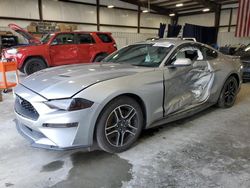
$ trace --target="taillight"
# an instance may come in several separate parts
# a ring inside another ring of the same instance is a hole
[[[115,42],[113,45],[113,46],[117,51],[117,46]]]

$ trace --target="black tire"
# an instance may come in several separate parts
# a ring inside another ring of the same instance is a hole
[[[123,96],[125,97],[120,97],[113,100],[104,108],[100,115],[98,119],[96,130],[96,136],[97,142],[100,148],[105,151],[111,153],[119,153],[124,151],[131,147],[136,141],[140,135],[143,125],[143,114],[140,105],[133,99],[129,97]]]
[[[22,73],[25,74],[24,69],[24,67],[22,67],[18,70]]]
[[[101,62],[104,58],[108,56],[108,54],[102,53],[104,54],[100,54],[95,57],[93,61],[94,62]]]
[[[33,73],[41,70],[47,68],[46,63],[40,58],[32,58],[28,59],[25,63],[25,64],[23,68],[25,74],[28,75],[32,74]]]
[[[226,81],[224,85],[219,98],[218,103],[217,105],[221,108],[229,108],[233,106],[235,102],[238,91],[238,83],[235,77],[234,76],[230,76]]]
[[[11,91],[11,89],[5,89],[4,88],[3,93],[7,93]]]

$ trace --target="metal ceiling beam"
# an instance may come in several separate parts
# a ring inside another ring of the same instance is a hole
[[[180,12],[189,11],[194,11],[194,12],[198,10],[196,9],[203,9],[205,8],[201,5],[197,5],[199,6],[186,7],[181,9],[174,9],[179,12],[180,15]]]
[[[151,9],[157,12],[158,13],[166,15],[169,15],[171,13],[175,13],[177,16],[177,13],[175,11],[165,8],[154,5],[151,4],[150,6],[150,10]],[[146,1],[141,2],[137,0],[138,1],[132,0],[120,0],[120,1],[128,3],[139,6],[147,8],[147,3],[144,2]]]
[[[224,2],[226,1],[221,2],[222,5],[235,4],[239,2],[240,1],[236,0],[234,1],[228,1]]]
[[[159,6],[171,6],[175,5],[179,3],[185,3],[183,4],[193,3],[193,1],[191,0],[188,0],[184,1],[165,1],[153,4]]]
[[[206,7],[207,7],[214,11],[218,11],[220,7],[217,3],[206,0],[193,0],[196,2],[205,6]]]

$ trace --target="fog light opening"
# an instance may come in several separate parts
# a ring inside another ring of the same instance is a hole
[[[43,124],[43,127],[58,128],[68,128],[77,127],[78,125],[78,123],[76,122],[72,123],[60,123],[62,124],[58,123],[59,124],[53,123],[47,123]]]

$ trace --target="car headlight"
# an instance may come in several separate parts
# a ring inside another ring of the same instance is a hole
[[[14,48],[12,48],[5,51],[9,54],[10,54],[14,55],[18,53],[18,49]]]
[[[53,109],[56,109],[68,111],[72,111],[84,109],[88,108],[92,106],[94,102],[85,99],[79,98],[73,98],[71,99],[65,99],[53,100],[44,102],[46,105]]]

